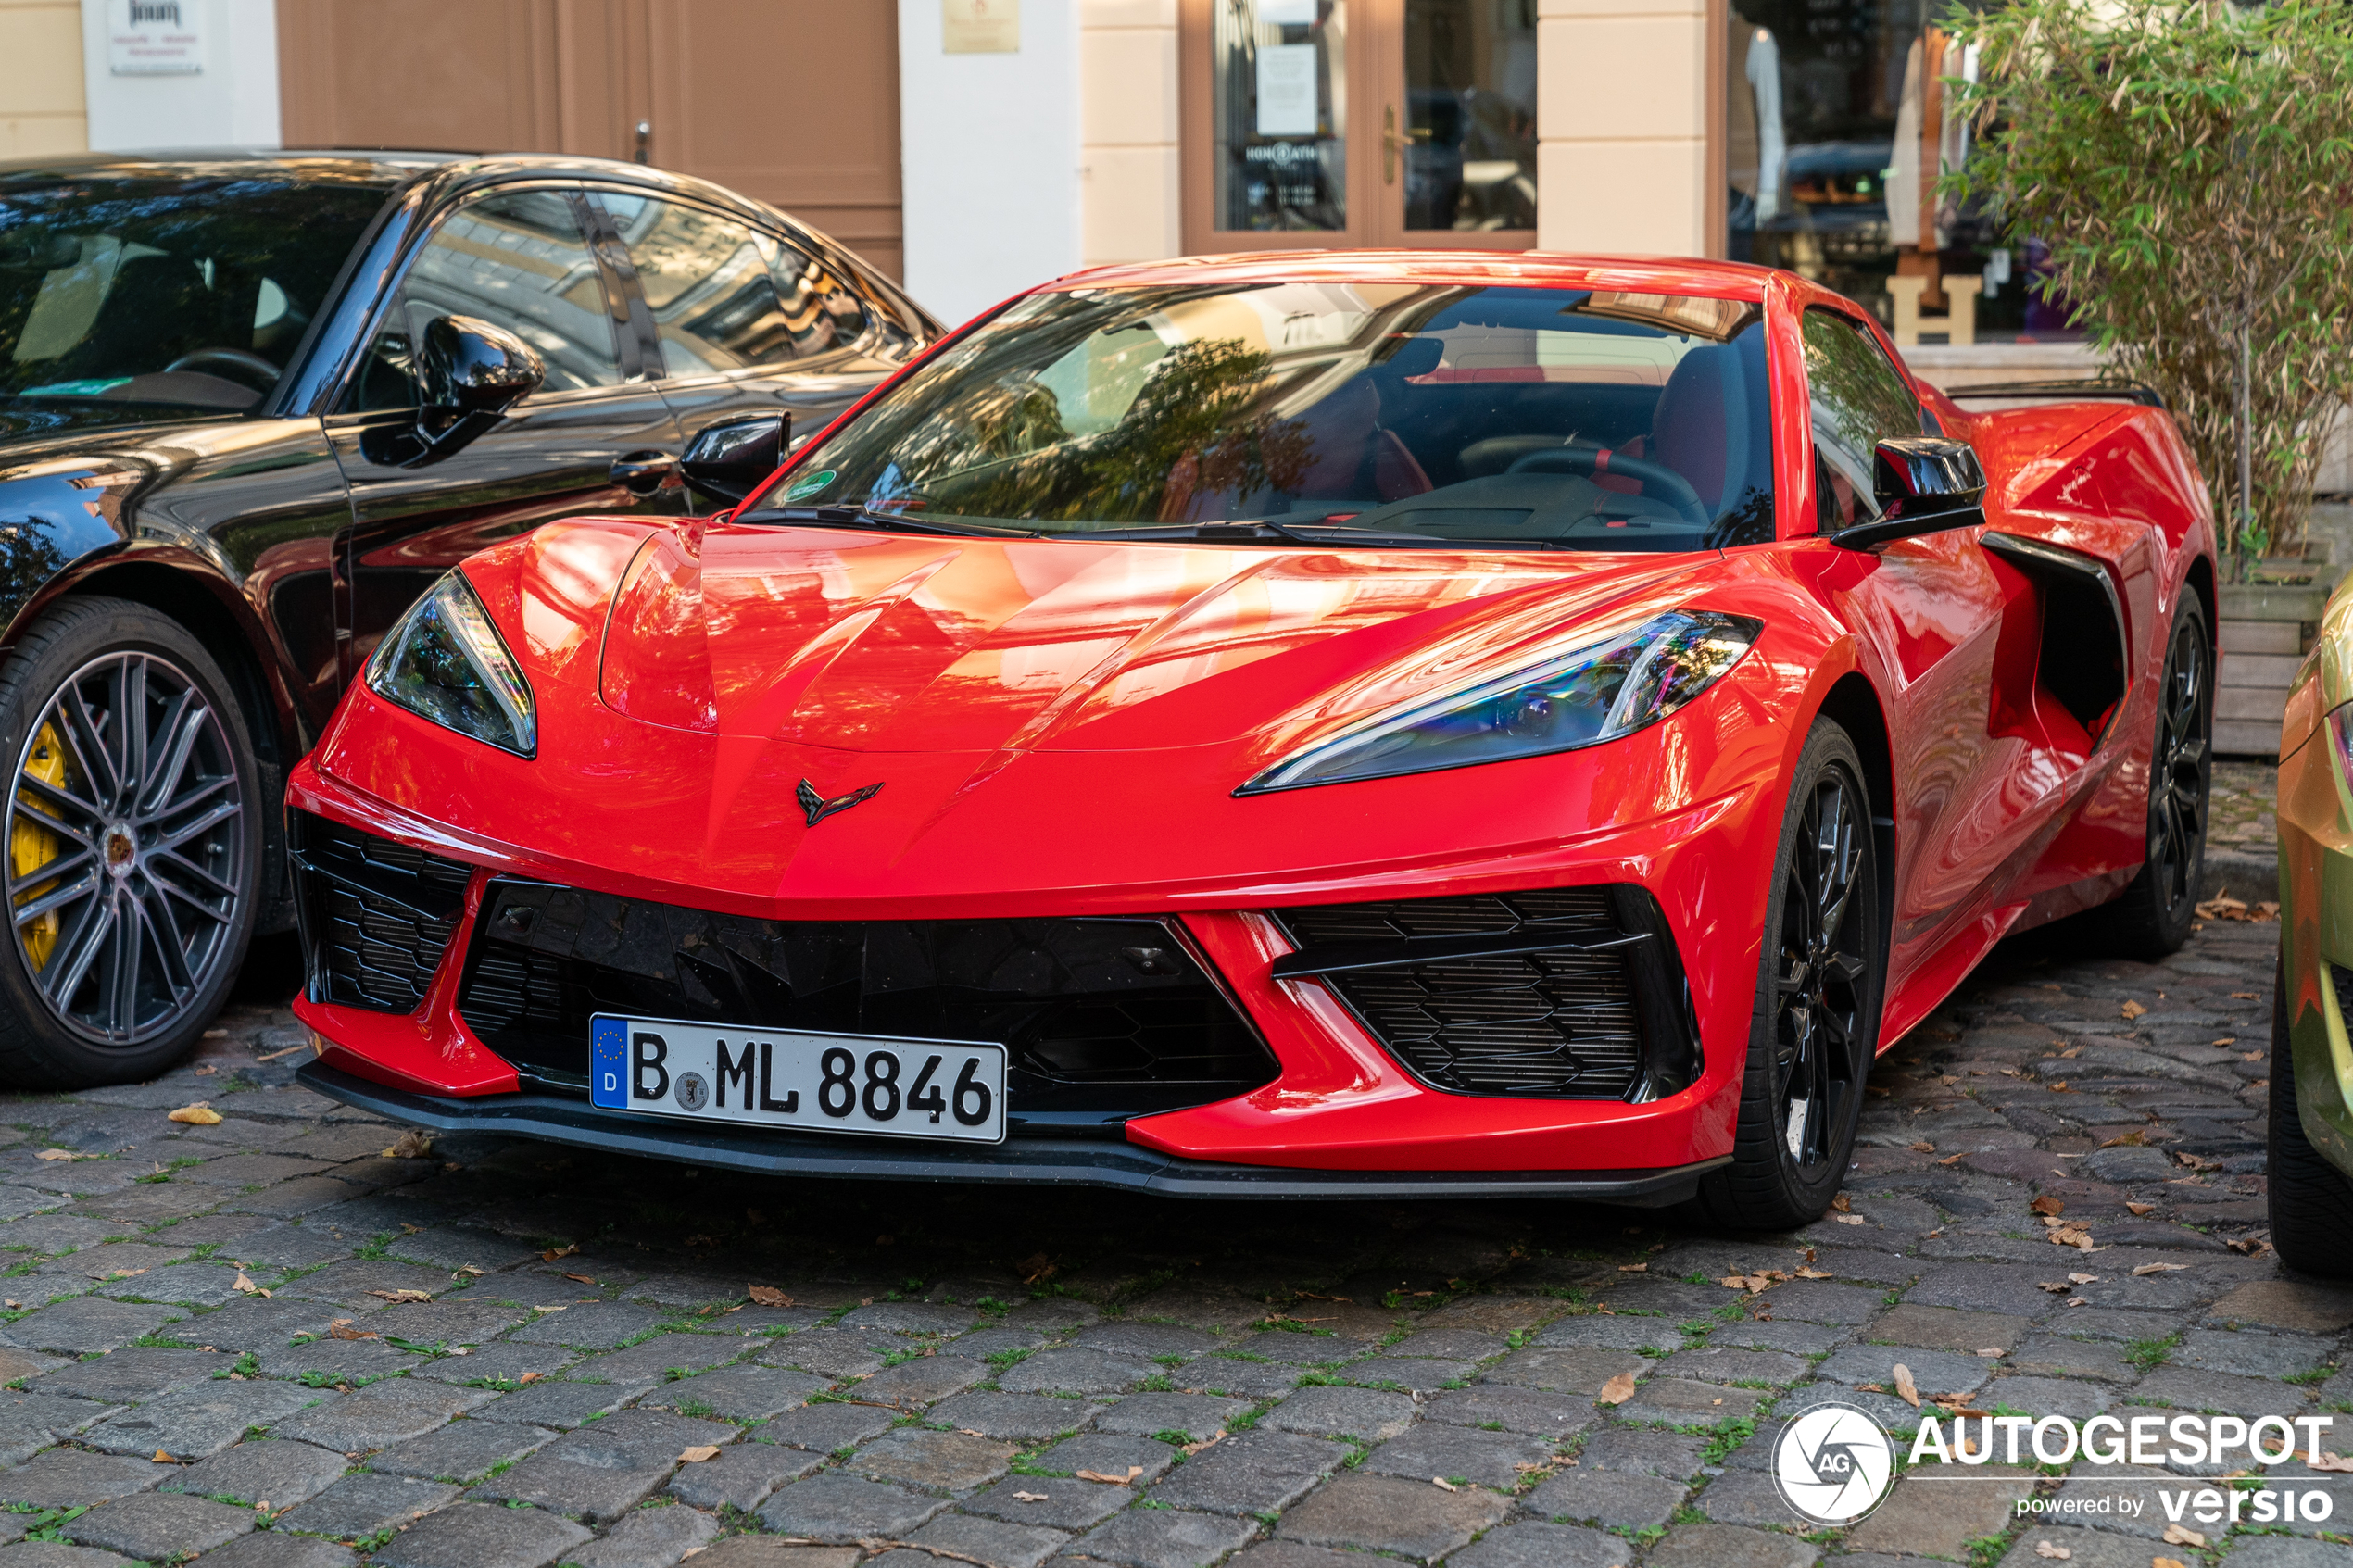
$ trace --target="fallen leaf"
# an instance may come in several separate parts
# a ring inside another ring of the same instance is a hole
[[[768,1286],[753,1285],[749,1287],[749,1298],[755,1304],[776,1308],[789,1307],[794,1304],[794,1298],[781,1289]]]
[[[2083,1307],[2088,1304],[2087,1298],[2080,1297],[2073,1297],[2065,1301],[2064,1306],[2070,1309]]]
[[[2249,1256],[2259,1256],[2270,1249],[2270,1243],[2259,1236],[2227,1241],[2225,1245],[2231,1251]]]
[[[1460,1492],[1461,1488],[1441,1477],[1432,1476],[1431,1480],[1432,1484],[1445,1491],[1451,1493]]]
[[[2238,1036],[2225,1036],[2218,1038],[2211,1043],[2213,1047],[2219,1048],[2235,1046],[2238,1042]]]
[[[1851,1198],[1845,1191],[1842,1190],[1834,1195],[1831,1202],[1831,1207],[1833,1210],[1843,1213],[1851,1211]]]
[[[2006,1352],[2002,1348],[1982,1348],[1976,1350],[1976,1355],[1982,1358],[1997,1358],[2003,1356]]]
[[[2091,1235],[2082,1223],[2069,1223],[2050,1231],[2048,1238],[2055,1245],[2072,1247],[2086,1252],[2095,1250]]]
[[[1806,1267],[1796,1271],[1795,1277],[1802,1279],[1823,1279],[1834,1277],[1831,1272]]]
[[[420,1129],[404,1130],[395,1143],[382,1150],[383,1157],[399,1159],[422,1159],[432,1153],[432,1141],[429,1135]]]
[[[51,1161],[66,1161],[101,1158],[98,1154],[70,1151],[57,1148],[50,1148],[41,1151],[34,1157],[38,1160]]]
[[[2187,1568],[2187,1565],[2176,1559],[2160,1555],[2152,1557],[2152,1568]]]
[[[204,1065],[193,1070],[195,1075],[217,1075],[219,1070],[215,1065]]]
[[[1647,1262],[1633,1263],[1617,1265],[1619,1272],[1633,1273],[1639,1273],[1646,1272],[1649,1266]]]
[[[2353,1458],[2325,1450],[2308,1461],[2308,1468],[2316,1471],[2344,1473],[2353,1473]]]
[[[1902,1363],[1893,1365],[1892,1373],[1895,1393],[1916,1409],[1921,1402],[1916,1381],[1908,1366]]]
[[[2067,1080],[2062,1079],[2052,1082],[2045,1086],[2052,1092],[2072,1092]]]
[[[1951,1165],[1957,1163],[1966,1157],[1966,1152],[1958,1153],[1940,1159],[1935,1162],[1941,1165]]]
[[[1107,1474],[1090,1469],[1079,1469],[1074,1474],[1076,1479],[1125,1486],[1129,1485],[1143,1472],[1141,1465],[1131,1465],[1124,1475]]]
[[[260,1056],[255,1059],[258,1063],[267,1063],[311,1047],[308,1041],[302,1044],[287,1047]]]
[[[2145,1276],[2168,1272],[2183,1272],[2190,1266],[2177,1263],[2164,1262],[2153,1262],[2134,1267],[2131,1272],[2135,1276]]]
[[[2064,1212],[2065,1203],[2057,1197],[2045,1194],[2035,1198],[2030,1204],[2030,1211],[2036,1214],[2055,1216]]]
[[[2072,1287],[2065,1281],[2052,1281],[2050,1282],[2037,1282],[2038,1288],[2051,1293],[2064,1294]]]
[[[2164,1528],[2161,1537],[2167,1544],[2184,1545],[2199,1549],[2207,1547],[2207,1537],[2201,1533],[2178,1523],[2169,1523]]]
[[[340,1318],[333,1321],[329,1328],[330,1336],[338,1340],[354,1341],[378,1338],[374,1332],[362,1332],[353,1326],[353,1319]]]
[[[1016,1500],[1027,1502],[1041,1502],[1051,1500],[1050,1494],[1039,1494],[1017,1490],[1013,1495]]]
[[[2129,1211],[2136,1216],[2145,1216],[2154,1211],[2158,1206],[2150,1203],[2128,1200],[2125,1205]]]
[[[593,1286],[597,1286],[600,1283],[592,1276],[575,1273],[566,1273],[562,1277],[570,1280]]]
[[[1598,1403],[1613,1406],[1621,1405],[1632,1397],[1635,1390],[1635,1379],[1631,1374],[1621,1373],[1609,1379],[1603,1386],[1598,1397]]]
[[[2087,1273],[2074,1273],[2068,1276],[2070,1282],[2076,1285],[2083,1285],[2098,1282],[2099,1276]]]
[[[160,1463],[178,1463],[177,1460],[165,1449],[159,1449],[154,1452],[152,1462]]]
[[[1841,1213],[1831,1215],[1831,1218],[1837,1223],[1849,1225],[1861,1225],[1866,1223],[1865,1218],[1859,1215]]]
[[[678,1456],[678,1463],[700,1463],[715,1459],[721,1450],[714,1445],[698,1445],[685,1448]]]
[[[2146,1014],[2149,1010],[2139,1002],[2128,999],[2120,1006],[2120,1015],[2127,1020],[2135,1020]]]
[[[239,1293],[269,1298],[271,1295],[270,1291],[254,1284],[241,1269],[237,1273],[232,1287]]]
[[[2035,1552],[2038,1557],[2056,1560],[2068,1560],[2071,1558],[2071,1549],[2057,1546],[2047,1540],[2041,1540],[2035,1544]]]
[[[2229,995],[2234,999],[2244,999],[2258,1000],[2262,999],[2259,993],[2241,993],[2233,992]]]
[[[391,1290],[377,1289],[369,1291],[369,1295],[393,1302],[420,1302],[431,1300],[429,1292],[411,1288],[398,1288]]]
[[[170,1110],[167,1115],[168,1121],[188,1124],[213,1125],[221,1123],[222,1117],[203,1101]]]
[[[1935,1147],[1932,1143],[1925,1141],[1916,1141],[1908,1146],[1911,1151],[1924,1153],[1931,1153],[1935,1152]]]
[[[518,1380],[519,1386],[524,1385],[546,1378],[548,1374],[545,1373],[534,1371],[522,1374]]]
[[[1208,1438],[1180,1447],[1180,1452],[1189,1458],[1223,1440],[1227,1434],[1223,1428]]]
[[[573,1243],[562,1248],[545,1250],[541,1255],[544,1261],[552,1262],[577,1253],[579,1249],[578,1243]],[[688,1244],[692,1245],[692,1237]]]

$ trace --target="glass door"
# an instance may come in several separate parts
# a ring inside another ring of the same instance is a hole
[[[1380,86],[1378,245],[1524,249],[1536,245],[1537,179],[1537,0],[1387,0],[1375,49],[1384,69]]]
[[[1183,0],[1184,225],[1186,247],[1192,252],[1388,245],[1529,249],[1536,244],[1536,0]]]

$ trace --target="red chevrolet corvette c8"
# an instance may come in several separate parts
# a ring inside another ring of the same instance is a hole
[[[404,1120],[772,1173],[1100,1185],[1202,1196],[1554,1195],[1699,1209],[1727,1224],[1785,1227],[1819,1215],[1846,1170],[1869,1068],[2007,934],[2084,911],[2144,952],[2185,939],[2204,847],[2216,622],[2211,506],[2175,426],[2152,394],[2113,385],[1972,413],[1913,379],[1868,314],[1795,275],[1731,264],[1433,253],[1265,255],[1095,270],[1037,288],[968,325],[774,466],[774,427],[709,433],[686,465],[731,510],[554,522],[472,557],[387,633],[288,794],[320,1092]]]

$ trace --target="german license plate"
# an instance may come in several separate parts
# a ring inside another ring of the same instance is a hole
[[[883,1135],[995,1143],[1003,1140],[1005,1051],[1001,1044],[761,1029],[598,1014],[591,1018],[592,1103],[599,1107],[695,1120]]]

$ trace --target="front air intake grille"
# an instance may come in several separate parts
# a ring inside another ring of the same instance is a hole
[[[776,922],[497,877],[486,885],[461,982],[459,1009],[474,1035],[544,1085],[585,1091],[590,1018],[599,1012],[779,1029],[1001,1042],[1008,1050],[1008,1125],[1026,1134],[1080,1128],[1235,1097],[1271,1082],[1279,1072],[1273,1055],[1191,953],[1173,923],[1149,918]]]
[[[1686,985],[1666,923],[1646,892],[1633,887],[1584,887],[1485,896],[1287,909],[1273,913],[1298,950],[1275,965],[1277,978],[1321,980],[1413,1075],[1435,1088],[1478,1096],[1587,1099],[1646,1099],[1675,1092],[1697,1078],[1698,1054]]]
[[[451,940],[473,867],[300,811],[289,812],[298,910],[302,924],[311,997],[321,1002],[407,1014],[421,1006]]]
[[[2332,983],[2341,1019],[2345,1022],[2348,1036],[2353,1036],[2353,970],[2332,963],[2326,965]]]

